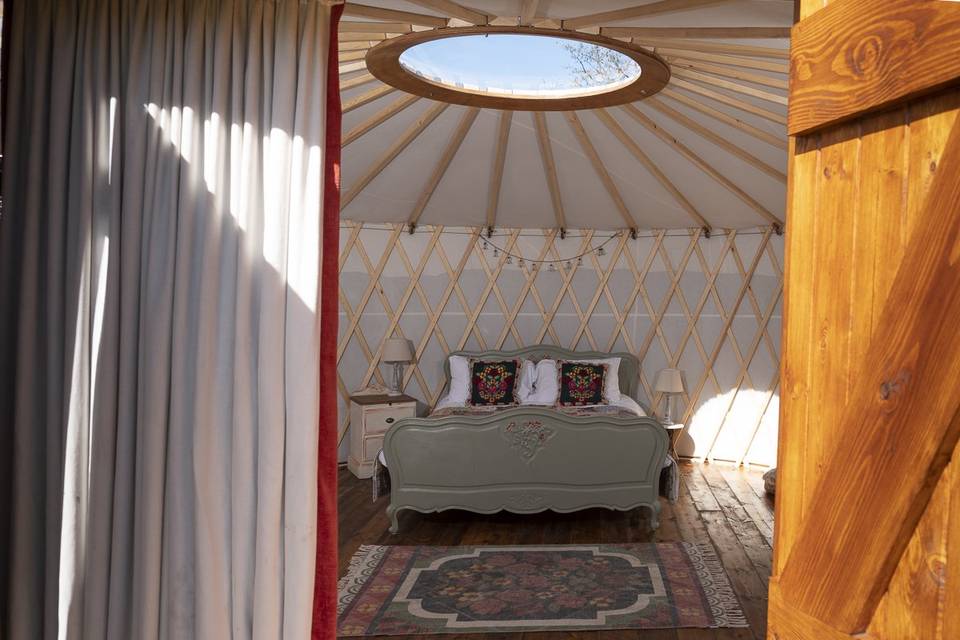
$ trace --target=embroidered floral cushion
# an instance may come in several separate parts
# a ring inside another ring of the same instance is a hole
[[[475,406],[511,405],[516,403],[515,391],[517,386],[519,365],[518,360],[496,361],[475,361],[471,362],[471,396],[470,403]]]
[[[604,364],[591,364],[579,362],[561,362],[560,369],[560,387],[559,402],[560,406],[604,405],[604,380],[608,366]]]

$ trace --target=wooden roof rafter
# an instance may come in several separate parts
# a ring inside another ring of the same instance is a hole
[[[341,92],[361,86],[378,80],[371,74],[367,72],[346,80],[341,80],[340,87]]]
[[[446,103],[435,103],[432,107],[408,128],[367,170],[350,189],[343,194],[341,202],[341,209],[347,207],[352,200],[371,182],[414,140],[450,105]]]
[[[704,231],[709,236],[712,232],[713,227],[706,219],[662,171],[606,109],[599,109],[594,112],[598,117],[624,146],[673,197],[676,201]]]
[[[364,49],[344,51],[338,53],[339,62],[350,62],[364,59],[368,50],[365,47]]]
[[[767,209],[698,155],[652,120],[635,106],[631,104],[621,106],[624,111],[663,141],[672,147],[684,157],[740,199],[779,230],[783,228],[783,221]]]
[[[412,24],[405,22],[359,22],[341,21],[338,26],[339,33],[368,33],[372,32],[395,33],[407,33],[413,30]]]
[[[777,94],[720,78],[705,73],[678,67],[674,67],[672,73],[674,78],[682,78],[687,80],[711,85],[741,94],[783,106],[787,106],[787,96]]]
[[[782,183],[786,185],[786,175],[728,140],[722,136],[662,102],[655,97],[652,97],[645,102],[655,109],[666,115],[681,125],[693,131],[727,152],[732,154]]]
[[[687,69],[693,71],[704,72],[736,80],[741,80],[785,91],[790,87],[786,77],[779,77],[744,71],[724,65],[705,62],[698,62],[667,56],[662,56],[671,65],[671,69]]]
[[[513,112],[505,110],[500,112],[498,129],[491,173],[490,184],[488,192],[488,201],[486,215],[486,223],[488,235],[491,235],[496,223],[498,208],[510,131],[512,124]]]
[[[749,45],[706,42],[700,40],[642,37],[644,38],[633,38],[636,44],[648,47],[678,49],[697,51],[704,53],[730,54],[734,55],[789,60],[789,49]],[[616,32],[611,28],[607,35],[610,35],[610,31]]]
[[[678,92],[672,90],[668,87],[663,90],[661,94],[689,107],[718,121],[745,132],[755,138],[775,147],[786,150],[788,145],[785,137],[780,137],[737,118]]]
[[[539,111],[532,112],[540,154],[554,211],[557,228],[560,229],[561,237],[565,239],[567,226],[556,169],[556,165],[553,153],[544,111]]]
[[[357,125],[343,136],[341,146],[346,147],[360,137],[402,111],[420,99],[419,97],[411,94],[402,94],[399,98],[379,111],[367,120]]]
[[[647,17],[659,14],[690,10],[729,1],[730,0],[659,0],[659,1],[632,7],[590,14],[568,19],[562,21],[562,28],[568,30],[576,30],[603,25],[608,23],[643,17]]]
[[[645,45],[639,42],[634,42],[653,51],[664,58],[675,60],[681,59],[685,62],[708,62],[727,66],[738,67],[781,74],[785,76],[789,74],[789,67],[788,63],[771,60],[702,52],[693,50]]]
[[[460,122],[439,159],[428,181],[420,195],[412,211],[408,221],[409,232],[413,233],[424,210],[470,130],[475,121],[480,109],[475,107],[466,109]]]
[[[346,114],[356,109],[391,93],[397,90],[387,85],[383,84],[360,95],[343,102],[342,113]]]
[[[693,39],[765,39],[790,38],[790,27],[764,27],[743,26],[739,27],[600,27],[600,34],[619,38],[627,37],[632,38],[670,38]]]
[[[347,2],[345,5],[343,15],[348,16],[390,21],[404,22],[424,27],[439,28],[448,26],[448,20],[444,18],[411,12],[382,8]]]
[[[671,77],[671,86],[692,92],[751,114],[781,125],[786,126],[787,122],[786,115],[771,111],[742,100],[735,98],[681,78],[675,75]]]
[[[339,34],[338,39],[338,43],[365,42],[370,42],[372,46],[386,39],[401,34],[380,32],[362,32],[358,33],[348,32]]]
[[[364,60],[360,60],[358,61],[352,61],[339,65],[339,75],[343,76],[347,74],[366,70],[366,64]]]
[[[528,25],[534,22],[539,3],[539,0],[523,0],[521,5],[519,21],[521,25]]]
[[[470,24],[477,25],[487,24],[490,20],[490,16],[486,14],[466,7],[451,0],[407,0],[408,2],[439,12],[448,17],[458,19]]]
[[[565,118],[573,131],[581,147],[586,154],[614,204],[632,235],[636,235],[637,223],[622,197],[612,177],[607,170],[576,112],[569,111],[564,113]]]
[[[349,51],[366,50],[378,43],[378,41],[357,41],[355,42],[342,42],[338,43],[338,52],[341,54]]]

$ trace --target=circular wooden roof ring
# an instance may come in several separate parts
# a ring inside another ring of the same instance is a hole
[[[365,58],[367,70],[380,81],[403,91],[437,101],[473,107],[520,111],[565,111],[600,108],[635,102],[655,94],[665,87],[671,77],[668,64],[654,53],[635,45],[603,36],[569,31],[516,26],[477,26],[467,27],[443,28],[406,34],[382,42],[369,50]],[[534,94],[503,93],[463,88],[437,82],[410,71],[400,63],[400,56],[407,50],[417,45],[434,40],[488,34],[515,34],[565,39],[593,44],[613,50],[634,60],[641,67],[640,75],[626,83],[596,87],[596,91],[578,89],[571,95],[556,95],[548,97]]]

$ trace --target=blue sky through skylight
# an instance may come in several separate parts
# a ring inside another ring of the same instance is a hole
[[[598,87],[614,88],[632,81],[640,74],[640,67],[630,58],[611,49],[564,38],[516,34],[490,34],[461,36],[437,39],[411,47],[400,56],[400,63],[410,71],[440,84],[500,94],[553,94],[561,96],[595,92]],[[614,67],[605,63],[605,73],[585,75],[572,49],[580,51],[580,58],[595,52]]]

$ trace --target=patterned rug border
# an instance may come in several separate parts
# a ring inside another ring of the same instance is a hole
[[[682,542],[676,543],[603,543],[612,546],[678,544],[684,549],[698,578],[713,618],[713,624],[709,628],[748,628],[749,624],[744,614],[737,596],[715,548],[710,542]],[[361,545],[352,557],[346,573],[338,582],[338,617],[345,612],[367,583],[377,572],[379,566],[391,548],[401,548],[408,545]],[[466,545],[465,548],[478,548],[489,549],[525,547],[589,547],[597,545],[581,544],[538,545]]]
[[[338,616],[342,614],[362,589],[367,580],[374,575],[376,569],[386,553],[389,546],[383,545],[361,545],[350,561],[347,572],[338,582],[338,599],[337,610]]]
[[[710,543],[701,543],[682,542],[697,572],[707,597],[713,615],[718,624],[713,628],[730,627],[745,627],[749,626],[738,599],[730,583],[729,578],[715,549]]]

